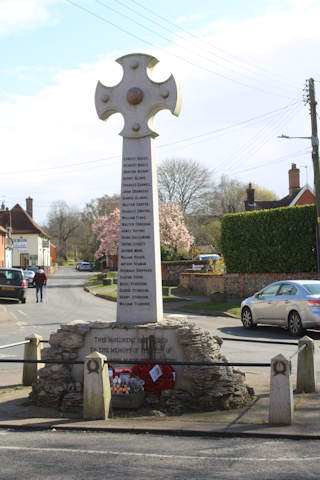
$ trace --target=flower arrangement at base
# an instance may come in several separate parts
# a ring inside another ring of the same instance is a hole
[[[115,376],[111,381],[111,393],[118,395],[126,395],[135,394],[144,391],[144,381],[138,377],[134,376],[127,378],[122,378],[119,376]]]
[[[132,375],[138,377],[144,381],[144,389],[147,395],[153,394],[160,397],[162,390],[173,389],[175,382],[175,372],[173,368],[169,365],[158,365],[150,364],[146,363],[145,365],[134,365],[132,368]]]

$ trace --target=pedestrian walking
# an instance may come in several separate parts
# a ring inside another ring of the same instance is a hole
[[[34,277],[33,280],[33,284],[35,285],[36,289],[36,301],[38,304],[39,300],[39,296],[40,298],[40,302],[44,301],[43,300],[43,288],[45,284],[46,286],[47,280],[47,275],[43,269],[39,267],[38,271],[36,272]]]

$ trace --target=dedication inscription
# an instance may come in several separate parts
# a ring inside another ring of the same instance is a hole
[[[163,324],[161,328],[154,326],[139,326],[127,328],[123,325],[115,326],[117,324],[113,323],[111,324],[104,324],[104,328],[91,328],[86,335],[84,343],[78,351],[78,358],[82,359],[94,352],[98,352],[106,356],[108,360],[113,360],[112,367],[117,366],[117,360],[121,361],[130,360],[140,360],[179,361],[183,361],[185,357],[183,349],[178,340],[175,328],[167,327]],[[73,365],[73,377],[80,382],[83,374],[83,367],[80,365]],[[182,367],[177,366],[175,369],[177,374],[182,371]],[[184,381],[177,375],[181,382]]]
[[[159,83],[152,81],[148,75],[158,61],[152,56],[140,54],[131,54],[116,60],[122,65],[124,72],[123,77],[119,84],[113,87],[106,87],[99,82],[96,91],[96,107],[99,117],[104,120],[114,113],[119,112],[123,115],[125,122],[122,132],[123,140],[122,175],[120,215],[120,230],[118,260],[118,282],[117,323],[128,324],[138,324],[155,323],[163,320],[161,268],[158,201],[156,168],[153,150],[153,140],[157,135],[151,128],[153,116],[160,110],[168,109],[175,115],[179,114],[181,101],[178,87],[172,75],[166,81]]]

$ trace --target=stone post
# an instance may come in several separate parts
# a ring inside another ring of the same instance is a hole
[[[105,420],[108,418],[111,399],[111,394],[108,370],[107,359],[105,356],[97,352],[95,352],[85,357],[84,370],[84,381],[83,404],[83,419],[96,420],[100,419]]]
[[[41,360],[41,343],[42,337],[36,334],[32,334],[31,336],[25,337],[25,340],[30,340],[29,344],[25,344],[24,353],[24,360]],[[24,363],[23,369],[22,382],[23,386],[31,386],[33,382],[37,380],[39,369],[44,367],[44,364],[40,363]]]
[[[305,336],[299,340],[298,346],[299,348],[303,345],[307,346],[298,354],[297,367],[297,383],[296,388],[297,392],[313,393],[317,391],[316,374],[314,352],[314,343],[312,339],[307,336]]]
[[[289,425],[293,423],[294,419],[293,398],[293,394],[291,378],[291,361],[281,354],[271,359],[270,393],[269,414],[269,424],[276,424]]]

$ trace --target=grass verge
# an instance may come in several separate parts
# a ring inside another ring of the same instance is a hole
[[[229,302],[218,303],[206,302],[198,302],[182,306],[180,310],[191,313],[200,313],[206,311],[210,313],[219,312],[227,313],[235,316],[240,318],[240,307],[239,303]]]

